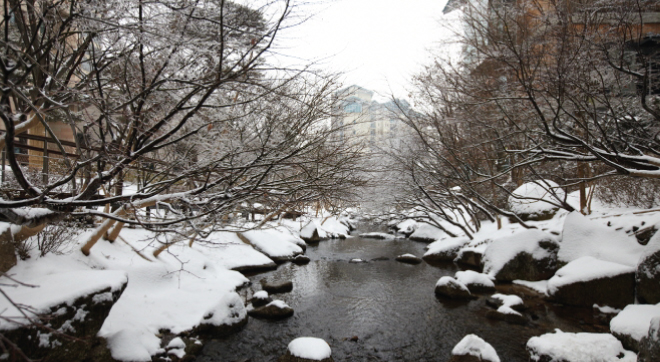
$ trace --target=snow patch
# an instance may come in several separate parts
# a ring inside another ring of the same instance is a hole
[[[495,362],[501,362],[494,348],[489,344],[479,337],[473,334],[468,334],[452,349],[452,355],[469,355],[477,357],[482,361]]]
[[[331,356],[331,348],[323,339],[312,337],[298,337],[288,344],[288,350],[292,356],[300,358],[318,361],[332,357]]]
[[[584,333],[565,333],[556,328],[555,333],[544,334],[538,337],[532,337],[527,343],[527,348],[530,352],[532,361],[539,361],[541,356],[549,356],[552,361],[591,362],[618,361],[616,362],[636,362],[636,356],[633,352],[624,350],[620,341],[610,334]],[[621,354],[623,358],[617,359]]]

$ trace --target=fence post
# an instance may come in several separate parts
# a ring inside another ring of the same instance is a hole
[[[48,185],[48,175],[49,171],[48,162],[48,143],[44,139],[43,163],[42,172],[43,181],[44,185]]]

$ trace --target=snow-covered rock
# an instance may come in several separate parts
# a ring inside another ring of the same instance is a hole
[[[468,360],[463,357],[471,356],[476,358],[469,359],[470,361],[481,362],[500,362],[500,359],[495,350],[492,346],[479,337],[473,334],[468,334],[452,349],[452,357],[449,362]]]
[[[415,220],[411,219],[407,219],[397,224],[393,227],[396,231],[405,235],[408,237],[414,232],[417,226],[417,222]]]
[[[551,218],[556,214],[558,207],[550,203],[558,204],[565,196],[565,191],[554,182],[549,180],[537,180],[539,181],[526,183],[514,190],[508,200],[510,210],[519,216],[523,221],[540,220],[546,220]]]
[[[226,336],[242,328],[247,322],[247,311],[240,296],[237,293],[233,292],[225,295],[214,305],[209,309],[205,313],[202,321],[197,328],[197,332],[217,337]]]
[[[596,259],[590,256],[585,256],[571,262],[557,271],[555,275],[548,281],[547,292],[551,299],[564,304],[591,307],[595,304],[621,308],[634,302],[634,295],[635,285],[634,276],[635,268],[630,266]]]
[[[448,236],[445,232],[438,228],[426,223],[420,222],[416,224],[415,229],[413,233],[408,236],[410,240],[423,242],[430,243],[440,239]]]
[[[454,261],[457,263],[467,265],[476,269],[481,270],[483,269],[483,255],[487,248],[492,243],[492,239],[488,239],[476,240],[471,241],[462,247],[459,251]]]
[[[360,237],[373,239],[390,240],[395,238],[395,236],[391,234],[380,232],[370,232],[366,233],[363,233],[359,234]]]
[[[324,219],[319,219],[317,218],[313,219],[302,228],[300,232],[300,236],[305,242],[312,243],[316,243],[321,240],[333,238],[346,238],[350,231],[350,224],[344,218],[344,222],[336,217],[332,216]]]
[[[617,337],[622,343],[625,348],[635,351],[639,351],[639,344],[642,338],[647,336],[647,335],[652,318],[660,317],[660,304],[656,305],[628,305],[615,317],[610,322],[610,329],[613,335]]]
[[[458,238],[446,238],[442,240],[438,240],[428,245],[428,248],[423,257],[424,260],[431,263],[436,262],[452,262],[457,256],[460,249],[470,242],[470,239],[466,237],[462,237]]]
[[[643,338],[640,344],[640,348],[638,356],[638,362],[651,362],[660,361],[660,317],[656,317],[651,320],[647,336]]]
[[[259,251],[265,254],[271,259],[277,263],[289,261],[295,257],[295,256],[303,253],[303,249],[298,245],[298,237],[289,233],[280,230],[272,229],[266,229],[262,230],[253,230],[243,233],[243,236],[248,239],[251,245]]]
[[[401,254],[403,255],[398,255],[395,259],[395,260],[403,263],[412,264],[420,264],[422,261],[422,259],[412,254]]]
[[[470,299],[474,297],[466,286],[455,279],[451,277],[447,276],[443,276],[437,281],[435,288],[435,292],[436,296],[440,296],[447,297],[453,299]]]
[[[258,318],[271,319],[281,319],[289,317],[294,314],[294,310],[290,307],[282,300],[274,300],[266,305],[248,310],[247,312],[250,316]]]
[[[625,350],[620,341],[610,334],[584,333],[565,333],[557,329],[554,333],[550,333],[540,336],[531,338],[527,343],[527,349],[530,355],[530,361],[549,362],[636,362],[636,357],[635,353]]]
[[[534,281],[550,279],[557,269],[557,253],[559,249],[559,244],[555,236],[537,229],[529,229],[510,236],[494,240],[486,249],[483,256],[484,272],[499,281],[525,280]]]
[[[524,304],[522,299],[515,295],[507,295],[498,293],[493,295],[487,300],[487,304],[495,308],[495,311],[488,311],[486,315],[487,317],[492,319],[503,320],[509,323],[518,324],[526,324],[528,319],[519,312],[524,309]]]
[[[476,272],[471,270],[467,270],[465,271],[460,271],[456,272],[454,278],[459,282],[467,286],[471,293],[489,293],[495,291],[495,285],[491,277],[485,274]]]
[[[290,342],[287,348],[287,353],[278,361],[285,362],[308,362],[317,361],[328,362],[332,361],[331,354],[331,349],[327,342],[322,339],[313,337],[299,337]]]
[[[650,243],[646,246],[640,245],[635,238],[628,235],[622,230],[617,231],[596,220],[592,220],[577,212],[572,212],[566,217],[562,234],[561,246],[558,255],[559,262],[564,264],[585,256],[591,256],[598,259],[636,267],[641,256],[651,251],[660,249],[660,243]]]
[[[256,292],[255,292],[250,301],[253,307],[258,307],[266,305],[272,301],[267,291],[263,290],[260,291]]]

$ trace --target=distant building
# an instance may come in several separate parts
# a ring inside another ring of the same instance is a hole
[[[397,143],[403,134],[403,126],[399,118],[411,110],[408,101],[396,99],[382,104],[373,99],[374,92],[358,86],[354,85],[338,91],[336,95],[339,100],[338,104],[333,113],[332,122],[332,128],[338,130],[337,134],[340,140],[346,142],[368,142],[372,144],[377,143],[382,146],[389,142]]]

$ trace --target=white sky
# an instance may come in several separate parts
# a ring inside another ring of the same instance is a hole
[[[316,14],[304,23],[279,34],[276,50],[279,54],[287,56],[284,61],[300,64],[310,61],[316,61],[320,69],[344,73],[344,86],[355,84],[377,92],[382,98],[392,94],[399,98],[407,98],[410,78],[420,71],[422,66],[430,62],[429,50],[437,48],[439,43],[448,37],[449,32],[442,27],[455,19],[453,13],[445,16],[441,13],[447,0],[314,0],[298,9],[298,15],[302,12]]]

